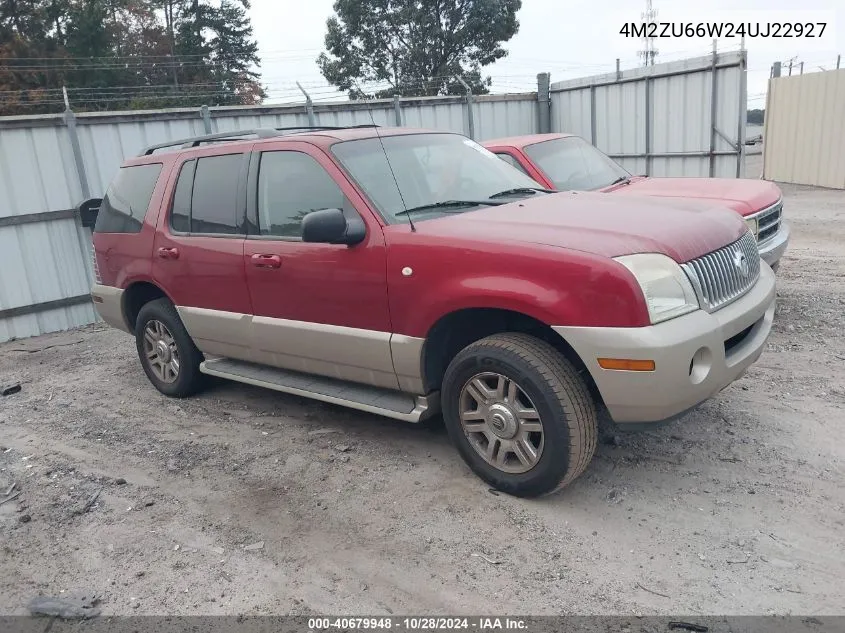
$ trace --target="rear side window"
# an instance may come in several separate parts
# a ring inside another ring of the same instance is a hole
[[[191,200],[190,233],[233,234],[241,234],[236,217],[239,178],[244,158],[242,153],[201,158],[197,160],[193,182],[193,191]]]
[[[174,194],[173,203],[170,216],[171,228],[175,231],[185,233],[190,232],[190,222],[191,200],[196,161],[191,160],[184,163],[181,169]]]
[[[136,233],[140,232],[156,184],[162,168],[161,163],[122,167],[106,191],[93,231],[101,233]]]

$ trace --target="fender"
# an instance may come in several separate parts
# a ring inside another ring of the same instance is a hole
[[[512,244],[488,251],[474,244],[474,248],[446,248],[438,244],[429,245],[417,235],[413,246],[405,236],[397,239],[391,235],[393,241],[388,250],[388,288],[393,332],[423,339],[439,319],[449,313],[468,308],[496,308],[524,314],[550,326],[613,327],[636,327],[647,325],[649,321],[646,305],[636,281],[624,267],[605,257],[579,251],[534,244]],[[413,271],[410,275],[402,274],[403,269]]]

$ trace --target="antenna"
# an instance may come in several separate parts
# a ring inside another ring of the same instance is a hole
[[[371,119],[377,137],[398,193],[404,210],[407,212],[408,208],[406,204],[400,187],[394,171],[391,164],[384,144],[379,132],[379,128],[376,124],[369,104],[367,99],[363,99],[368,113]],[[413,221],[410,213],[405,213],[408,219],[412,233],[416,231]],[[356,80],[353,84],[360,95],[365,96]]]
[[[655,47],[654,37],[647,37],[647,32],[649,24],[654,22],[658,12],[652,5],[652,0],[646,0],[646,11],[641,14],[646,29],[642,38],[644,49],[637,53],[643,58],[643,66],[654,66],[654,59],[657,55],[658,51]]]

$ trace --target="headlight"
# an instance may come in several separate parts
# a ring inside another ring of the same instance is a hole
[[[647,305],[651,323],[655,324],[693,311],[699,308],[698,300],[690,281],[679,265],[669,257],[661,254],[635,254],[614,258],[633,274],[641,288]]]
[[[756,218],[750,218],[744,220],[748,228],[756,239],[758,234],[758,222]]]

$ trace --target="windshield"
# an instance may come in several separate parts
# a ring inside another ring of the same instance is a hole
[[[433,133],[381,137],[341,142],[332,145],[331,150],[350,175],[364,191],[388,223],[407,223],[407,216],[402,213],[407,209],[415,210],[414,221],[480,208],[492,196],[508,190],[509,196],[522,197],[534,194],[539,187],[538,183],[475,142],[461,135],[445,133]],[[507,202],[507,198],[500,195],[491,201],[500,203]],[[446,206],[441,203],[463,201],[465,204]],[[393,170],[393,175],[385,158],[385,152]],[[478,204],[467,204],[474,200]]]
[[[628,172],[599,150],[581,138],[572,136],[545,141],[527,146],[523,149],[532,160],[548,177],[559,191],[578,190],[593,190],[602,188],[630,177]]]

